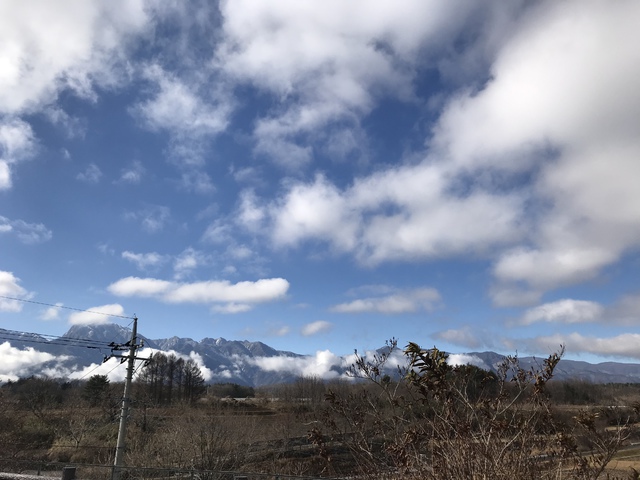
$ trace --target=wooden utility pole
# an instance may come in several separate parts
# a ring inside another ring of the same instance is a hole
[[[124,389],[119,426],[115,456],[114,466],[112,470],[111,480],[120,480],[121,467],[122,467],[124,458],[127,424],[130,406],[130,396],[136,350],[139,346],[136,344],[137,336],[137,318],[134,314],[133,321],[133,326],[131,339],[129,343],[129,355],[120,357],[127,360],[127,370]]]

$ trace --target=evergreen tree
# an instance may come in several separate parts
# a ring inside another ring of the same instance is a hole
[[[82,394],[82,398],[88,402],[90,406],[94,407],[100,405],[107,396],[110,382],[107,375],[92,375],[87,382],[84,387]]]

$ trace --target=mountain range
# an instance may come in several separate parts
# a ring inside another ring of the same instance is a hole
[[[176,336],[164,339],[150,339],[138,334],[138,342],[144,346],[139,352],[139,356],[149,355],[154,351],[170,352],[197,360],[208,383],[228,382],[255,387],[293,381],[301,376],[314,376],[326,379],[334,379],[343,376],[353,362],[353,356],[338,356],[327,351],[312,356],[277,350],[261,342],[240,341],[221,338],[205,338],[200,341]],[[123,346],[131,339],[131,330],[116,324],[74,325],[61,337],[50,338],[36,334],[17,332],[0,329],[0,346],[7,341],[15,351],[48,353],[40,361],[21,369],[18,376],[39,375],[62,376],[102,363],[105,357],[127,349]],[[582,380],[594,383],[640,383],[640,364],[609,362],[594,364],[582,361],[562,359],[556,370],[556,378]],[[471,352],[450,356],[458,362],[470,363],[485,369],[495,371],[505,357],[495,352]],[[519,357],[521,366],[527,368],[541,365],[543,359],[532,357]],[[392,357],[395,365],[403,360],[401,352]]]

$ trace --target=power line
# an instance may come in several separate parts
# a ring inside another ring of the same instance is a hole
[[[71,310],[80,312],[89,313],[113,317],[126,319],[133,320],[135,316],[126,316],[90,310],[82,309],[60,305],[53,304],[25,299],[1,295],[0,294],[0,298],[19,302],[28,303],[56,308]]]
[[[93,349],[107,349],[113,345],[105,342],[98,342],[94,340],[78,338],[39,334],[35,333],[6,330],[2,329],[0,332],[0,339],[11,341],[20,341],[26,343],[31,343],[62,346]]]

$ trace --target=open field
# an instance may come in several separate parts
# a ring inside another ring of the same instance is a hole
[[[557,382],[539,372],[516,372],[519,376],[501,378],[472,367],[448,367],[445,362],[431,361],[432,371],[395,381],[378,374],[374,367],[360,365],[370,377],[357,382],[325,383],[314,378],[300,378],[296,383],[255,390],[235,385],[214,385],[188,397],[171,390],[176,384],[134,383],[133,405],[128,424],[125,464],[136,468],[127,474],[129,478],[233,478],[233,472],[253,475],[340,478],[358,476],[365,478],[482,478],[466,472],[492,471],[490,478],[560,478],[569,479],[634,478],[634,469],[640,470],[640,438],[638,434],[637,385],[592,385],[582,382]],[[87,382],[65,383],[33,377],[0,387],[0,471],[31,472],[59,470],[65,465],[76,465],[84,478],[107,479],[113,463],[122,386],[97,378]],[[252,396],[235,399],[223,395],[230,392]]]

